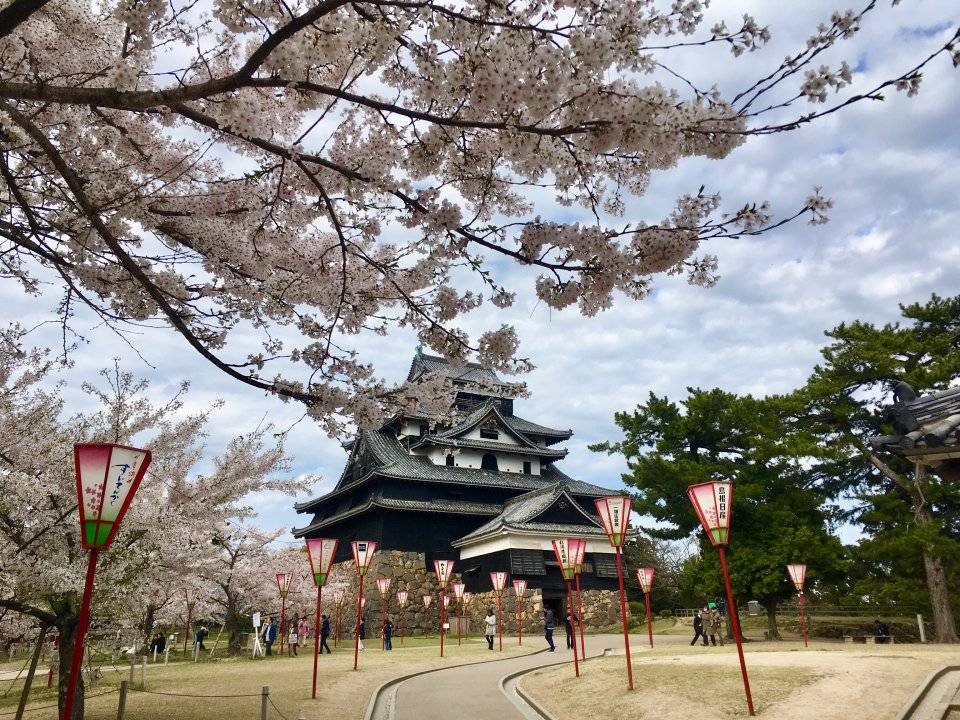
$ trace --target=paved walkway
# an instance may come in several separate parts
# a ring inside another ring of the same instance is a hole
[[[411,678],[388,690],[389,697],[384,698],[381,711],[375,715],[376,720],[412,720],[455,718],[470,720],[528,720],[540,717],[525,710],[525,704],[501,692],[500,681],[506,676],[522,670],[560,663],[569,663],[572,674],[572,652],[561,648],[565,639],[561,631],[557,653],[540,653],[492,662],[444,669]],[[623,636],[611,634],[586,636],[586,657],[601,655],[606,649],[623,652]],[[642,653],[646,645],[646,636],[631,635],[631,652]],[[525,640],[524,646],[534,650],[544,647],[543,638],[535,636]],[[682,636],[656,636],[655,643],[689,642]]]

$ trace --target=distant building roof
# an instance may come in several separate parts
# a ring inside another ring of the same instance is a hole
[[[895,403],[883,409],[883,418],[895,428],[896,434],[871,437],[869,441],[872,447],[889,451],[906,457],[948,459],[960,458],[960,386],[920,397],[906,382],[899,382],[894,389]]]

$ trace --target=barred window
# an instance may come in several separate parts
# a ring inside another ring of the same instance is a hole
[[[596,577],[614,578],[618,578],[615,555],[610,553],[593,553],[593,560]]]
[[[511,575],[546,575],[546,569],[544,558],[543,551],[539,550],[524,550],[512,549],[510,553]]]

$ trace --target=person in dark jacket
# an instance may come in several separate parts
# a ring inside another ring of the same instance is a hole
[[[389,616],[387,616],[384,623],[383,632],[383,649],[387,651],[392,651],[392,635],[394,626]]]
[[[319,651],[322,655],[324,648],[328,654],[332,654],[327,642],[327,640],[330,634],[330,622],[328,617],[324,614],[322,617],[320,632],[320,644]]]
[[[553,635],[555,622],[554,617],[554,613],[552,609],[548,608],[544,612],[544,628],[545,626],[544,636],[549,646],[548,652],[552,653],[555,652],[555,647],[553,639]]]
[[[574,631],[569,616],[565,614],[564,617],[564,622],[566,633],[566,649],[572,649],[574,644]]]
[[[209,633],[208,629],[202,624],[197,630],[195,636],[195,641],[201,651],[206,649],[203,643],[204,639]]]
[[[698,639],[702,638],[704,647],[708,645],[708,640],[707,635],[704,631],[704,620],[702,612],[698,608],[695,612],[693,624],[695,634],[690,644],[692,646],[696,644]]]
[[[273,617],[270,617],[262,632],[265,648],[265,655],[269,657],[272,653],[271,651],[272,645],[275,641],[277,636],[277,628]]]

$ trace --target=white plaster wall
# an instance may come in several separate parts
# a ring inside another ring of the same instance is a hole
[[[511,435],[501,428],[499,428],[499,436],[496,442],[513,445],[518,445],[517,441]],[[482,438],[480,432],[481,425],[478,425],[463,437],[478,440],[487,440],[486,438]]]
[[[474,557],[510,549],[543,550],[553,552],[552,537],[527,535],[513,535],[506,533],[486,540],[460,548],[460,559],[464,560]],[[603,539],[588,539],[585,552],[614,554],[615,550],[605,538]]]
[[[522,455],[514,455],[507,453],[496,453],[499,471],[523,474],[523,461],[531,462],[531,475],[540,475],[540,463],[539,458]],[[455,466],[465,468],[480,469],[484,452],[472,449],[461,449],[453,452]],[[445,465],[447,455],[450,449],[439,446],[435,446],[430,449],[428,456],[431,462],[436,465]]]

